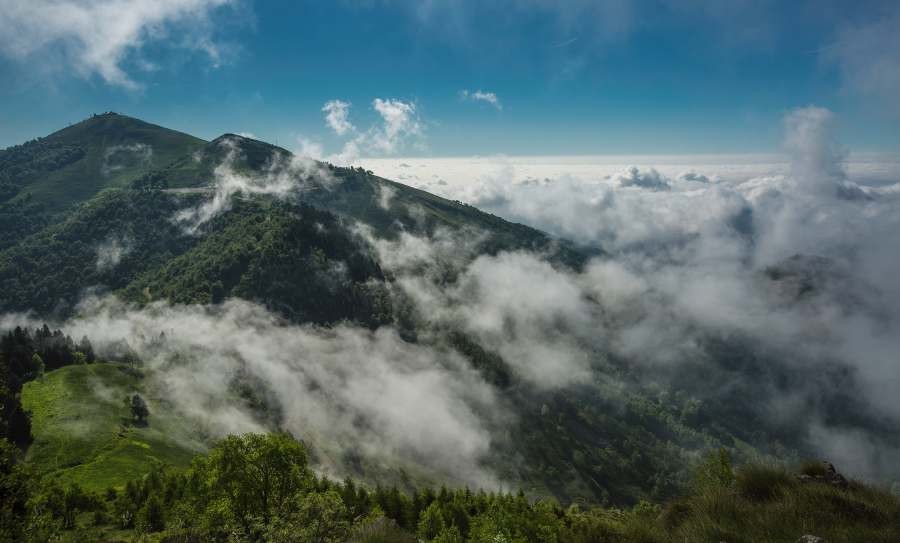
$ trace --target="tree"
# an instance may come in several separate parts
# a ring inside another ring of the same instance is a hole
[[[32,374],[36,377],[42,377],[45,371],[45,365],[43,360],[39,354],[35,352],[32,356],[31,364],[32,366]]]
[[[725,448],[721,448],[710,453],[696,469],[694,475],[694,485],[696,489],[721,488],[727,488],[733,485],[735,478],[732,465],[731,456]]]
[[[138,511],[136,523],[142,530],[149,532],[157,532],[165,529],[165,523],[163,506],[159,498],[155,495],[151,495],[140,510]]]
[[[313,475],[307,466],[307,454],[303,445],[284,433],[270,434],[249,434],[227,437],[212,449],[207,457],[196,463],[193,470],[193,478],[200,486],[196,491],[201,494],[218,510],[221,505],[227,508],[233,520],[244,526],[248,530],[255,519],[261,519],[267,526],[274,514],[287,506],[297,492],[309,487]]]
[[[149,415],[149,411],[145,400],[138,394],[133,394],[130,399],[130,406],[132,417],[140,423],[144,423]]]
[[[20,541],[23,535],[23,527],[28,514],[27,504],[33,487],[27,473],[18,462],[21,452],[11,443],[0,436],[0,541]]]
[[[93,363],[96,358],[92,345],[87,335],[83,336],[78,345],[78,351],[82,352],[85,356],[88,363]]]
[[[334,489],[324,492],[312,492],[297,495],[286,513],[275,518],[267,530],[266,540],[274,543],[287,542],[322,543],[338,543],[346,541],[350,526],[350,515],[340,495]]]

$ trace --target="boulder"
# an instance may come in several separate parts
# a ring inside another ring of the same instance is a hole
[[[819,483],[828,484],[840,488],[846,488],[849,484],[847,479],[835,469],[834,465],[824,460],[822,463],[823,470],[823,474],[801,474],[796,477],[802,483]]]

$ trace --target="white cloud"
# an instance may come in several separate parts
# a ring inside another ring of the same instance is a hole
[[[351,104],[340,100],[330,100],[324,104],[322,111],[326,113],[326,123],[339,137],[355,130],[353,124],[349,122],[348,117]]]
[[[235,163],[240,157],[242,152],[238,141],[224,139],[219,143],[226,151],[224,160],[214,170],[213,196],[208,200],[195,207],[186,208],[177,212],[173,218],[174,222],[183,226],[187,233],[196,234],[201,226],[221,213],[230,209],[232,198],[235,194],[266,194],[284,198],[315,186],[329,186],[335,182],[329,171],[309,157],[286,154],[273,154],[265,170],[260,174],[246,173],[235,168]]]
[[[337,135],[346,137],[340,151],[324,158],[333,164],[346,165],[353,163],[364,153],[370,155],[394,154],[401,149],[409,147],[421,147],[424,129],[415,104],[397,99],[388,99],[374,98],[372,106],[381,120],[373,124],[365,131],[359,130],[348,120],[350,104],[339,100],[333,100],[326,103],[322,110],[326,113],[326,123]],[[322,148],[306,147],[306,151],[314,150],[323,153]],[[305,151],[301,142],[301,153]]]
[[[301,157],[305,157],[320,161],[324,156],[324,149],[321,143],[302,136],[297,137],[298,148],[295,150],[295,154]]]
[[[110,270],[118,265],[123,257],[127,256],[132,251],[133,245],[133,240],[128,237],[122,237],[113,235],[108,238],[96,248],[96,270],[101,271]]]
[[[146,167],[150,166],[153,161],[153,148],[146,144],[138,143],[123,145],[114,145],[104,149],[100,170],[101,175],[105,177],[111,174],[129,167],[133,167],[139,165]]]
[[[803,189],[812,192],[816,191],[833,192],[837,183],[845,178],[842,163],[843,153],[838,146],[834,136],[834,114],[825,108],[810,106],[793,110],[786,115],[784,121],[785,130],[784,147],[792,157],[792,173],[795,180],[803,185]]]
[[[395,152],[402,143],[408,139],[422,134],[422,127],[419,120],[415,104],[395,99],[387,99],[375,98],[371,104],[382,119],[382,126],[375,129],[371,132],[370,146],[374,149],[390,154]]]
[[[900,422],[900,406],[895,391],[900,382],[896,358],[900,333],[900,246],[895,232],[900,228],[900,196],[894,188],[900,175],[895,157],[882,164],[866,159],[846,162],[848,156],[833,139],[833,114],[823,108],[807,107],[791,111],[784,118],[786,163],[748,162],[747,166],[669,163],[670,176],[648,166],[623,168],[594,162],[584,179],[560,173],[548,178],[537,174],[582,164],[554,158],[424,160],[407,158],[365,163],[378,172],[378,164],[392,164],[397,172],[416,172],[421,187],[449,172],[460,180],[444,187],[446,196],[470,202],[487,211],[589,245],[601,246],[606,252],[578,271],[555,267],[536,254],[517,253],[479,256],[474,236],[418,238],[405,232],[394,241],[374,241],[382,266],[419,308],[420,319],[438,329],[462,329],[505,360],[518,378],[538,387],[560,388],[596,379],[590,368],[606,355],[651,368],[655,381],[677,380],[686,368],[702,363],[709,383],[690,392],[702,400],[727,394],[729,404],[758,405],[774,425],[789,420],[795,435],[821,454],[834,454],[848,472],[861,476],[896,477],[898,472],[887,460],[896,454],[896,444],[869,430],[885,421],[894,429]],[[709,344],[728,343],[730,352],[762,357],[767,367],[797,380],[785,388],[767,375],[743,374],[719,367],[724,355]],[[847,417],[839,423],[817,407],[845,393],[862,399],[856,408],[869,423]],[[798,275],[774,280],[766,275],[771,265]],[[847,186],[858,187],[868,199],[847,199]],[[831,380],[829,372],[838,367],[847,368],[840,381]],[[863,451],[842,435],[867,443]]]
[[[480,101],[489,104],[499,110],[502,110],[502,105],[499,99],[495,93],[478,90],[474,91],[462,90],[459,93],[461,99],[471,101]]]
[[[138,56],[142,48],[152,42],[178,45],[205,52],[216,66],[221,61],[221,49],[212,41],[209,17],[216,10],[237,0],[156,0],[151,2],[139,0],[3,0],[0,4],[0,51],[7,56],[22,62],[38,62],[43,66],[54,63],[83,77],[98,76],[109,84],[136,90],[139,86],[122,66],[130,61],[145,69],[156,69],[152,64]],[[183,40],[170,39],[176,31],[191,38]]]
[[[150,368],[163,370],[150,373],[146,387],[164,398],[186,421],[214,437],[243,432],[273,430],[233,396],[233,380],[239,375],[252,378],[254,391],[280,416],[280,427],[314,446],[320,470],[339,477],[355,469],[346,459],[361,458],[376,465],[417,469],[435,479],[496,489],[498,481],[484,464],[492,444],[491,425],[507,417],[492,388],[456,353],[407,342],[388,327],[373,331],[343,323],[330,328],[290,325],[259,305],[233,298],[220,305],[174,306],[158,302],[138,310],[111,298],[88,299],[82,304],[80,316],[64,325],[72,334],[89,336],[99,352],[125,341]]]
[[[664,177],[660,175],[658,171],[652,168],[647,171],[642,171],[633,165],[613,175],[612,180],[618,187],[635,187],[653,190],[667,190],[671,187]]]

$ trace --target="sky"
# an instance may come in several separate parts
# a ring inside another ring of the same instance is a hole
[[[375,0],[305,1],[201,0],[0,0],[0,148],[45,135],[97,112],[112,110],[210,139],[227,132],[249,134],[294,150],[341,158],[407,156],[677,154],[761,153],[779,150],[782,117],[794,108],[817,105],[836,114],[838,139],[853,151],[900,152],[900,9],[900,2],[875,0],[847,1],[580,0],[406,1]]]

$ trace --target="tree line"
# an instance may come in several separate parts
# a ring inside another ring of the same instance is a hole
[[[783,467],[751,464],[735,468],[724,448],[713,452],[694,468],[693,484],[687,494],[662,506],[642,501],[626,509],[574,503],[564,507],[554,499],[529,497],[522,493],[473,491],[467,488],[423,489],[405,493],[394,487],[365,487],[348,478],[341,482],[313,473],[305,446],[286,433],[228,436],[182,472],[156,466],[145,476],[101,493],[86,492],[76,485],[62,486],[56,481],[39,481],[22,464],[15,464],[16,449],[0,439],[0,542],[150,540],[172,543],[217,542],[324,543],[426,542],[441,543],[635,543],[795,541],[812,530],[830,540],[854,542],[897,541],[900,536],[900,499],[883,490],[840,478],[841,484],[834,484],[833,465],[807,461],[795,475]]]

